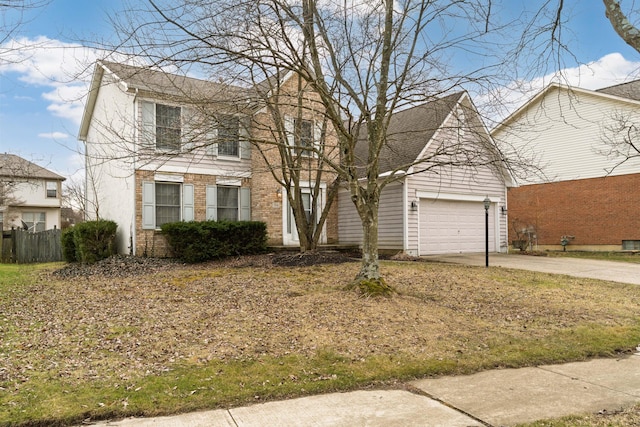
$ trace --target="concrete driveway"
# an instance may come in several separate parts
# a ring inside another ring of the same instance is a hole
[[[489,258],[489,265],[493,266],[542,272],[605,280],[640,285],[640,264],[632,263],[572,258],[568,257],[555,257],[531,256],[516,254],[506,254],[490,253]],[[462,254],[425,256],[424,259],[442,262],[481,266],[485,266],[485,253],[478,254]]]

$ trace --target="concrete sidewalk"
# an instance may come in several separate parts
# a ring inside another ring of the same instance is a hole
[[[634,263],[583,259],[579,258],[534,256],[515,254],[489,253],[489,266],[494,266],[535,271],[612,281],[640,285],[640,263]],[[424,259],[433,261],[481,266],[485,266],[485,254],[472,253],[472,254],[436,255],[425,256]]]
[[[506,426],[543,419],[583,413],[595,413],[602,410],[614,411],[640,402],[640,353],[620,359],[600,359],[584,362],[526,368],[484,371],[473,375],[420,380],[410,383],[408,388],[417,391],[394,390],[360,391],[313,396],[283,401],[265,403],[225,410],[206,411],[167,417],[139,419],[133,418],[94,424],[102,426],[137,427],[183,427],[316,426],[444,426],[450,427]]]

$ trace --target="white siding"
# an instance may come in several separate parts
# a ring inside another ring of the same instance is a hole
[[[563,87],[551,87],[541,97],[525,108],[504,126],[497,128],[494,133],[494,138],[500,143],[515,147],[521,155],[537,159],[539,165],[543,167],[545,177],[539,177],[532,175],[520,180],[520,184],[524,184],[581,179],[605,176],[621,159],[609,158],[601,152],[608,149],[604,141],[613,136],[610,129],[615,115],[621,115],[632,119],[636,123],[640,122],[640,108],[635,104],[619,101],[603,95],[581,90],[571,91]],[[640,172],[640,157],[615,169],[611,175],[620,175]]]
[[[206,119],[196,117],[194,108],[182,107],[183,131],[190,134],[186,139],[193,150],[179,153],[163,153],[148,149],[138,160],[138,169],[168,173],[187,173],[234,177],[251,177],[251,157],[247,154],[248,144],[241,140],[240,157],[236,158],[218,157],[212,139],[216,137],[215,127],[205,130],[196,130],[195,126],[204,125],[208,126]],[[140,105],[146,101],[152,102],[167,103],[161,100],[150,98],[138,101]],[[138,108],[138,123],[142,126],[142,108]],[[246,130],[241,127],[240,136],[246,135]]]
[[[392,249],[402,250],[404,237],[403,228],[403,184],[399,182],[387,186],[381,193],[379,215],[378,245],[380,249]],[[354,205],[347,190],[344,190],[339,193],[338,204],[339,228],[339,239],[341,244],[362,244],[362,228],[360,220]]]
[[[129,253],[135,225],[135,193],[134,176],[135,160],[133,155],[135,134],[134,129],[134,95],[123,91],[121,86],[112,82],[106,77],[97,96],[94,112],[87,134],[86,147],[86,161],[91,170],[87,174],[86,188],[88,195],[88,217],[93,220],[98,216],[102,219],[113,220],[118,224],[117,235],[117,244],[119,253]]]
[[[443,166],[430,171],[426,171],[407,177],[407,192],[409,202],[424,199],[435,201],[442,199],[453,201],[479,201],[489,196],[493,202],[492,210],[499,212],[492,217],[499,229],[498,244],[495,250],[507,251],[507,217],[501,213],[502,207],[506,205],[506,189],[504,179],[499,171],[491,167],[481,167]],[[420,247],[419,212],[409,210],[407,217],[408,240],[406,249],[407,253],[420,253]],[[457,127],[455,123],[450,122],[444,124],[441,131],[435,135],[433,143],[424,155],[428,155],[430,151],[435,150],[439,141],[457,137]],[[467,132],[467,138],[476,138],[475,132]],[[467,142],[472,145],[475,141],[471,139]],[[454,116],[448,120],[457,120]]]

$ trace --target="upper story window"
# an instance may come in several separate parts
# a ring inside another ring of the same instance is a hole
[[[142,116],[142,142],[159,150],[179,150],[181,146],[182,130],[181,111],[181,107],[167,105],[148,102],[141,102]]]
[[[175,150],[180,149],[181,137],[181,108],[177,107],[160,104],[156,104],[156,149]]]
[[[313,144],[314,140],[313,121],[309,120],[301,119],[294,119],[295,141],[295,146],[298,147],[299,152],[303,155],[310,156],[312,155]]]
[[[47,181],[46,184],[46,197],[49,198],[57,198],[57,193],[58,193],[57,189],[58,185],[57,182],[53,181]]]
[[[218,144],[218,155],[220,156],[239,157],[240,153],[239,134],[239,128],[240,122],[237,116],[226,115],[219,117],[218,122],[219,123],[217,136]]]

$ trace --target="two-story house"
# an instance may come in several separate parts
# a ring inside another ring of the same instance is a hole
[[[640,203],[640,154],[632,144],[636,144],[640,122],[640,80],[595,91],[553,83],[545,88],[508,117],[491,132],[497,142],[518,148],[523,155],[536,159],[544,174],[527,176],[508,191],[508,197],[511,239],[525,238],[541,249],[561,249],[564,243],[569,250],[640,250],[640,217],[636,214]]]
[[[289,137],[308,140],[308,144],[317,144],[317,124],[321,115],[310,98],[301,109],[293,78],[286,76],[277,83],[246,88],[164,73],[160,71],[107,62],[97,62],[79,133],[79,139],[85,142],[88,217],[114,220],[118,225],[118,249],[120,253],[162,256],[167,254],[166,244],[159,230],[162,224],[175,221],[208,220],[257,220],[266,222],[270,245],[298,245],[285,191],[275,178],[282,177],[280,150]],[[325,226],[322,242],[337,241],[337,227],[334,214]],[[309,188],[326,188],[326,182],[314,182],[310,175],[301,177],[301,184]],[[278,114],[270,114],[269,96],[278,96]],[[288,97],[292,103],[290,111],[281,105]],[[272,123],[274,117],[281,117],[282,126]],[[325,203],[320,194],[316,203]],[[309,160],[314,157],[309,149]]]
[[[65,178],[36,164],[16,155],[4,153],[0,155],[0,221],[4,230],[14,228],[23,228],[33,231],[42,231],[61,227],[61,186]]]

